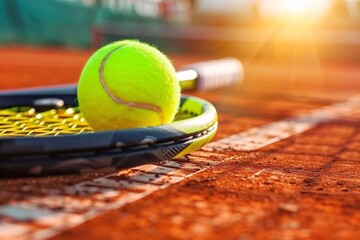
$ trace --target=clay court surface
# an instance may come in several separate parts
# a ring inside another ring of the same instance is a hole
[[[316,62],[303,64],[283,64],[266,61],[245,60],[244,64],[245,76],[243,84],[205,92],[186,92],[214,103],[219,115],[219,128],[214,140],[200,151],[194,152],[181,159],[165,161],[156,165],[149,165],[113,172],[106,170],[78,175],[64,175],[27,178],[0,179],[0,239],[233,239],[360,239],[360,64],[352,62],[320,64]],[[85,62],[92,51],[15,47],[2,47],[0,51],[0,89],[75,83]],[[200,60],[208,60],[205,56],[170,56],[177,67]]]

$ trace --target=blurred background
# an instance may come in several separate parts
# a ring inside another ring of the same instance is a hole
[[[39,0],[35,1],[21,0],[0,0],[0,44],[4,47],[11,45],[52,46],[71,48],[94,49],[112,41],[125,38],[135,38],[154,44],[167,53],[177,53],[240,57],[243,61],[264,60],[286,62],[290,59],[302,62],[337,61],[360,61],[360,0],[224,0],[220,1],[216,0]]]

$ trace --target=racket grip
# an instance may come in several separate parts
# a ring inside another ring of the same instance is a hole
[[[185,72],[195,71],[197,75],[196,80],[195,78],[196,83],[192,85],[193,89],[204,90],[222,87],[242,82],[244,73],[243,66],[239,60],[235,58],[223,58],[223,59],[207,61],[187,65],[179,69],[178,75]],[[184,85],[183,89],[187,90],[191,88],[190,84],[181,83],[182,87]],[[187,79],[183,81],[188,81]]]
[[[240,82],[243,80],[243,67],[240,61],[234,58],[223,58],[225,59],[207,61],[191,64],[183,67],[177,72],[177,76],[183,90],[206,90],[225,86]],[[46,104],[50,101],[50,105],[56,103],[61,100],[64,105],[70,106],[77,105],[76,99],[77,85],[75,84],[71,84],[69,85],[34,88],[9,91],[0,91],[0,108],[15,106],[24,106],[30,104],[35,106],[39,101],[40,105]]]

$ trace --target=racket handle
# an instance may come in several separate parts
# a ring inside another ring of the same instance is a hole
[[[180,69],[177,73],[177,77],[183,90],[203,90],[216,88],[226,86],[242,81],[243,77],[243,67],[239,60],[232,58],[224,58],[224,59],[201,62],[188,65]],[[58,103],[68,106],[73,106],[77,105],[76,99],[77,85],[75,84],[68,84],[70,85],[24,89],[9,91],[0,91],[0,108],[3,108],[13,106],[23,106],[32,103],[39,106],[48,105],[51,107],[57,107]]]
[[[184,91],[185,90],[204,90],[222,87],[242,82],[243,78],[243,67],[241,63],[238,59],[234,58],[222,58],[224,59],[200,62],[184,66],[177,72],[177,76]]]

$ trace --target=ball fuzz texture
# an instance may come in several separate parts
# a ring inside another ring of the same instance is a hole
[[[169,59],[162,53],[153,46],[133,40],[123,40],[105,46],[96,51],[89,59],[85,65],[81,74],[78,85],[78,98],[80,109],[87,121],[94,130],[109,130],[150,126],[165,124],[172,122],[178,109],[180,101],[180,86],[176,76],[175,70]]]

